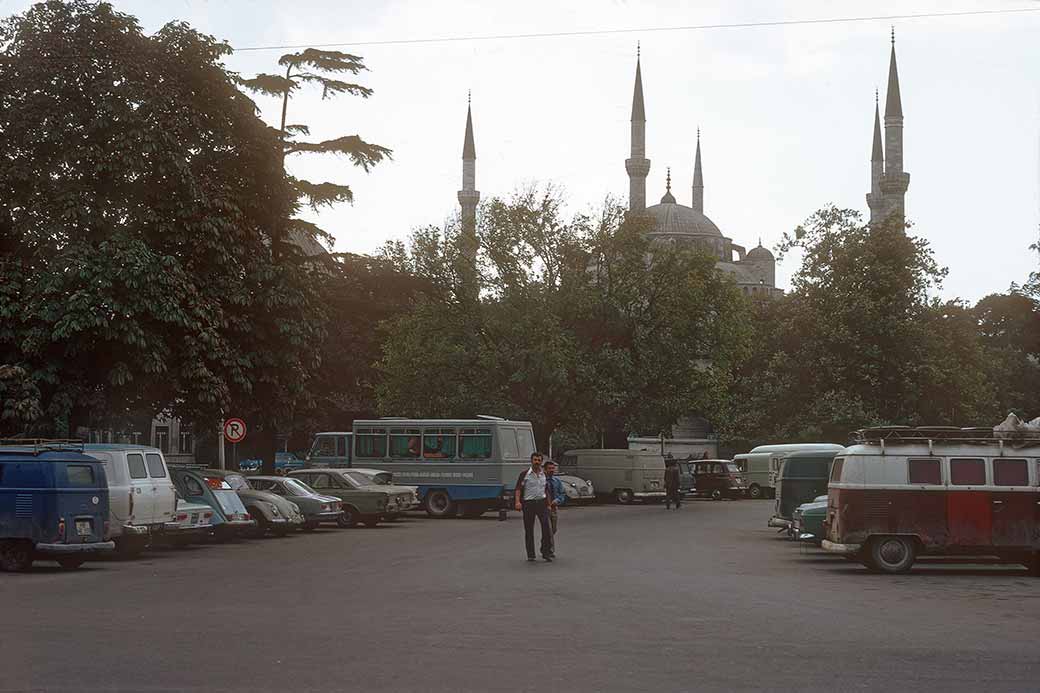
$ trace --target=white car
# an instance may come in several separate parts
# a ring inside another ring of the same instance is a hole
[[[192,542],[209,535],[212,531],[213,510],[210,506],[183,500],[178,497],[173,519],[171,522],[166,523],[165,532],[166,539],[175,546],[186,546]]]
[[[595,499],[595,491],[592,482],[572,475],[556,475],[563,485],[564,491],[567,498],[566,504],[593,503]]]

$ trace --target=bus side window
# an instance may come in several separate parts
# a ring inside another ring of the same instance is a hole
[[[345,457],[348,455],[347,448],[347,436],[336,436],[336,451],[335,455],[338,457]]]
[[[460,438],[461,448],[460,457],[464,459],[489,459],[492,455],[492,437],[490,428],[472,428],[468,429],[462,429]]]
[[[985,462],[981,459],[973,458],[967,459],[950,459],[950,476],[951,484],[957,486],[982,486],[986,484]]]
[[[934,485],[942,485],[942,480],[940,459],[910,459],[908,462],[908,482],[911,484]]]
[[[530,457],[535,451],[535,444],[532,430],[526,429],[516,429],[516,435],[518,444],[519,456],[523,459],[530,459]]]
[[[515,459],[519,457],[519,448],[517,442],[516,431],[512,428],[498,428],[499,441],[500,445],[500,450],[502,459]]]
[[[421,450],[421,433],[419,429],[392,429],[390,433],[390,456],[394,458],[419,458]]]
[[[356,447],[355,449],[356,457],[371,458],[382,458],[386,456],[387,444],[387,438],[385,429],[367,428],[359,428],[356,432]]]
[[[456,445],[457,441],[455,428],[436,429],[425,429],[423,435],[423,457],[430,459],[453,459],[456,455]]]

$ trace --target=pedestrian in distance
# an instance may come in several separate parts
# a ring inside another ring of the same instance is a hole
[[[680,481],[680,472],[677,462],[670,457],[665,460],[666,467],[664,475],[664,482],[666,494],[666,509],[670,510],[673,502],[677,511],[681,506]]]
[[[523,514],[527,559],[530,563],[536,560],[534,542],[534,525],[535,519],[539,520],[541,535],[541,554],[544,560],[550,563],[553,559],[552,538],[549,517],[550,498],[547,493],[548,479],[542,467],[543,456],[536,452],[531,455],[531,466],[519,475],[514,492],[515,509]]]
[[[566,501],[566,497],[562,481],[555,475],[558,467],[554,461],[550,459],[545,462],[545,470],[547,478],[547,496],[550,502],[549,511],[549,516],[551,531],[551,555],[555,558],[555,537],[557,533],[558,525],[558,506]]]

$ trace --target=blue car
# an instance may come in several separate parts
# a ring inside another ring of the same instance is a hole
[[[187,468],[170,467],[171,477],[181,497],[190,502],[209,505],[214,511],[212,522],[214,535],[219,539],[227,539],[250,532],[257,525],[235,490],[222,477],[204,471]]]
[[[36,559],[54,560],[65,570],[74,570],[88,559],[115,548],[114,542],[107,540],[109,516],[109,498],[104,466],[100,461],[78,452],[76,446],[40,443],[0,448],[0,569],[8,571],[26,571]]]
[[[293,470],[302,469],[306,466],[305,461],[300,459],[291,452],[276,452],[275,473],[282,475],[286,475]],[[258,458],[250,458],[239,462],[239,470],[245,472],[259,472],[262,467],[262,460]]]

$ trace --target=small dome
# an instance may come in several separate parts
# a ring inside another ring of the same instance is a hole
[[[751,261],[762,261],[775,262],[775,259],[772,253],[768,249],[761,245],[761,240],[758,246],[749,251],[746,256],[746,260]]]

